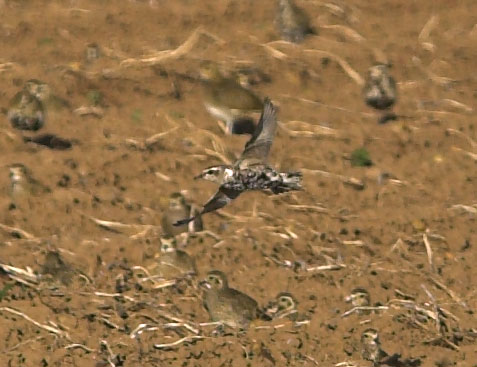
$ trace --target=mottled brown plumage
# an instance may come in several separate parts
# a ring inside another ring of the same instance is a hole
[[[48,251],[45,256],[45,259],[41,271],[42,275],[49,275],[55,280],[59,281],[65,285],[69,285],[70,284],[75,273],[75,270],[67,263],[63,259],[58,251]]]
[[[177,248],[176,241],[173,239],[161,239],[161,254],[157,260],[157,264],[152,268],[154,272],[166,278],[171,278],[197,274],[197,270],[195,260],[186,252]]]
[[[298,43],[302,42],[307,34],[313,34],[314,31],[310,24],[309,18],[308,17],[304,10],[296,6],[293,0],[278,0],[278,12],[276,21],[278,30],[284,40],[291,42]]]
[[[229,288],[226,276],[223,272],[213,270],[208,273],[206,279],[202,284],[205,288],[204,293],[204,305],[208,312],[212,321],[217,322],[221,322],[226,325],[233,328],[240,328],[244,329],[248,327],[251,321],[257,318],[258,306],[257,302],[249,296],[233,288]]]
[[[350,295],[345,298],[345,301],[352,304],[354,308],[355,307],[368,307],[371,305],[370,296],[368,292],[363,288],[356,288],[352,290]],[[364,310],[359,310],[358,313],[363,314],[368,314],[371,312]]]
[[[191,212],[191,206],[186,201],[185,197],[181,193],[175,192],[170,195],[167,209],[164,211],[161,222],[163,231],[163,235],[167,238],[174,237],[183,233],[200,231],[204,228],[200,217],[196,218],[192,223],[175,226],[173,224],[182,219],[194,215]]]
[[[288,292],[281,292],[263,309],[262,316],[267,319],[280,319],[285,318],[291,321],[304,321],[308,319],[303,314],[299,313],[297,309],[298,303],[294,296]]]
[[[226,123],[226,132],[230,134],[235,133],[253,133],[253,121],[248,115],[253,112],[259,111],[262,107],[262,100],[254,93],[250,90],[243,87],[234,79],[225,77],[219,70],[217,65],[208,62],[201,65],[201,70],[202,92],[204,104],[208,112],[216,118]],[[242,125],[245,131],[238,131]]]
[[[42,128],[45,122],[45,112],[43,104],[37,97],[26,90],[22,90],[15,95],[11,100],[8,109],[7,116],[13,128],[19,130],[36,131]]]
[[[363,359],[373,362],[374,366],[378,366],[383,359],[389,355],[381,349],[381,345],[378,334],[377,330],[369,328],[363,332],[361,337],[362,351],[362,355]]]
[[[9,165],[10,190],[9,193],[13,204],[17,207],[22,207],[29,203],[29,200],[33,197],[42,194],[50,192],[50,189],[39,181],[34,178],[30,170],[25,165],[18,163]]]
[[[365,85],[363,89],[364,98],[367,105],[378,110],[386,111],[379,119],[378,123],[384,123],[390,120],[396,119],[398,117],[393,113],[388,111],[395,103],[397,99],[397,92],[395,80],[389,73],[389,66],[385,64],[377,64],[368,69]]]

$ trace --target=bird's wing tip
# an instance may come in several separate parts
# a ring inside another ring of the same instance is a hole
[[[194,219],[195,218],[190,219],[192,218],[188,218],[184,219],[177,221],[174,223],[173,222],[173,226],[180,226],[188,223]]]

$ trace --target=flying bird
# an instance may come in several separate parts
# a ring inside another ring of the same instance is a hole
[[[302,172],[278,172],[272,167],[266,163],[276,130],[277,126],[276,114],[277,110],[268,97],[265,101],[259,122],[251,138],[246,144],[242,155],[232,166],[228,165],[213,166],[205,169],[195,179],[203,179],[218,183],[220,187],[213,197],[206,203],[198,214],[189,218],[177,221],[174,225],[179,226],[194,220],[198,216],[223,208],[245,191],[252,190],[268,190],[274,194],[278,194],[302,189]]]

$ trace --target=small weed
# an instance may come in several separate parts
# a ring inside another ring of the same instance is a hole
[[[39,39],[38,38],[37,44],[40,46],[45,46],[53,44],[54,42],[53,38],[48,37],[44,37]]]
[[[175,119],[182,119],[186,116],[181,112],[177,111],[173,110],[174,111],[170,111],[170,116]]]
[[[351,153],[351,164],[352,166],[363,167],[368,167],[372,165],[373,163],[371,159],[368,151],[364,148],[360,148],[355,150]]]
[[[0,291],[0,301],[2,301],[4,297],[6,297],[7,296],[9,291],[13,288],[14,284],[15,283],[7,283]]]
[[[94,106],[97,106],[101,104],[103,100],[103,95],[100,91],[96,90],[89,90],[86,96],[90,104]]]
[[[141,123],[143,120],[143,111],[140,109],[134,109],[131,115],[131,118],[134,123]]]

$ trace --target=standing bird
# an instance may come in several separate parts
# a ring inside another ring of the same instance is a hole
[[[188,225],[184,224],[179,226],[174,226],[174,223],[183,218],[193,215],[191,206],[186,201],[185,197],[180,192],[173,192],[169,198],[168,207],[165,211],[162,217],[162,227],[163,233],[166,238],[174,237],[182,233],[193,232],[198,232],[203,230],[202,221],[200,217],[197,218]]]
[[[379,366],[383,359],[389,355],[381,349],[381,345],[378,334],[377,330],[369,328],[363,332],[361,337],[362,349],[362,356],[364,360],[372,361],[374,366]]]
[[[386,123],[387,121],[396,119],[397,117],[393,112],[389,112],[389,109],[395,104],[397,97],[397,93],[395,80],[389,73],[389,65],[385,64],[378,64],[369,68],[363,92],[366,104],[378,110],[382,110],[386,111],[380,118],[378,122],[381,124]]]
[[[9,166],[10,188],[10,194],[13,204],[17,206],[22,202],[29,199],[31,196],[35,196],[44,193],[50,192],[51,190],[33,177],[31,172],[25,165],[18,163]]]
[[[292,0],[278,0],[278,12],[276,20],[277,27],[283,39],[290,42],[297,43],[302,42],[307,34],[315,34],[314,30],[310,25],[309,19],[304,10],[296,6]]]
[[[13,128],[20,130],[36,131],[42,128],[45,122],[45,112],[43,104],[35,95],[31,93],[25,88],[19,92],[11,99],[8,110],[7,116]]]
[[[293,295],[287,292],[282,292],[277,295],[275,299],[266,306],[263,311],[263,314],[266,318],[275,319],[287,318],[292,321],[298,321],[302,318],[297,309],[298,302],[296,300]]]
[[[154,266],[154,270],[164,277],[169,278],[180,276],[197,275],[197,270],[195,260],[188,253],[177,248],[177,245],[175,239],[163,239],[161,241],[161,254],[156,265]]]
[[[194,179],[200,178],[214,182],[219,183],[220,187],[214,196],[208,201],[197,215],[178,221],[174,225],[179,226],[194,220],[201,215],[222,208],[238,197],[243,192],[249,190],[268,190],[275,194],[298,190],[302,190],[302,172],[278,172],[270,166],[266,162],[273,140],[277,126],[276,115],[276,108],[268,98],[265,101],[260,120],[251,139],[246,144],[243,153],[233,166],[221,165],[207,168]]]
[[[209,314],[212,321],[217,322],[221,322],[226,325],[233,328],[240,328],[244,329],[248,327],[251,321],[256,320],[258,313],[258,304],[253,298],[233,288],[229,288],[226,276],[223,272],[217,270],[213,270],[208,273],[206,279],[200,284],[205,288],[204,297],[204,305]]]
[[[55,280],[59,281],[65,285],[69,285],[70,284],[75,273],[75,270],[67,263],[63,259],[58,251],[48,251],[45,256],[45,260],[42,266],[41,275],[49,275]]]
[[[201,66],[200,70],[203,92],[204,105],[208,112],[213,116],[226,124],[224,130],[229,134],[252,134],[254,130],[254,125],[253,120],[247,114],[258,111],[262,108],[262,100],[250,90],[243,87],[235,80],[230,78],[226,78],[219,70],[217,66],[211,62],[207,62]]]

